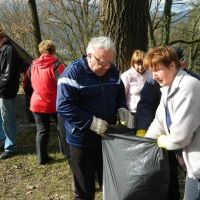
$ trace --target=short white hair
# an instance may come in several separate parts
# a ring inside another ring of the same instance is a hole
[[[111,37],[101,36],[100,37],[96,37],[92,38],[88,44],[87,49],[86,47],[86,51],[87,55],[89,53],[95,53],[93,52],[97,49],[101,49],[101,48],[105,50],[110,50],[110,48],[113,52],[114,53],[115,53],[115,49],[113,41],[109,38]]]

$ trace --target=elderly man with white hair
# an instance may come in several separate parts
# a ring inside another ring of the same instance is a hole
[[[115,50],[112,40],[108,37],[97,37],[91,39],[86,50],[87,55],[71,63],[65,70],[58,82],[57,105],[57,111],[65,119],[65,127],[67,135],[67,143],[69,143],[73,177],[75,185],[75,200],[93,200],[95,195],[95,184],[94,180],[96,171],[97,172],[102,175],[102,170],[103,166],[101,144],[101,137],[105,137],[108,124],[115,124],[117,120],[117,113],[121,122],[131,128],[133,119],[131,114],[127,109],[126,99],[125,95],[124,86],[120,78],[119,73],[116,67],[112,62]]]

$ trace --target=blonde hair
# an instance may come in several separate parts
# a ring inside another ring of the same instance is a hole
[[[158,67],[159,64],[161,64],[165,66],[167,68],[169,68],[170,65],[173,61],[175,64],[177,69],[180,68],[180,60],[178,58],[177,54],[173,49],[172,47],[166,46],[168,47],[162,46],[158,46],[160,47],[150,48],[146,55],[143,62],[144,66],[149,67],[152,71],[156,71]]]
[[[131,60],[131,66],[135,66],[133,65],[136,64],[141,65],[139,64],[143,65],[143,61],[145,54],[146,53],[140,50],[135,50],[132,55]]]
[[[40,54],[46,54],[44,53],[51,54],[55,54],[56,50],[55,46],[53,42],[54,41],[48,40],[44,40],[38,45]]]

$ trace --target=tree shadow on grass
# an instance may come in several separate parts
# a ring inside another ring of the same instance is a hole
[[[18,131],[17,138],[17,154],[22,156],[35,155],[36,158],[36,150],[35,146],[36,140],[36,127],[34,126],[26,126],[25,128],[21,126],[20,131]],[[50,162],[53,164],[53,163],[57,163],[66,162],[66,158],[62,154],[60,151],[57,132],[56,127],[51,127],[50,135],[49,138],[48,151],[49,155],[54,159]],[[56,155],[61,154],[58,156]]]
[[[24,154],[35,154],[36,130],[36,127],[35,123],[30,123],[28,119],[27,114],[25,99],[25,95],[23,94],[18,94],[16,100],[16,118],[18,131],[17,136],[17,142],[18,152]],[[57,152],[59,152],[59,146],[57,132],[55,124],[51,123],[50,128],[50,134],[48,148],[50,153]]]

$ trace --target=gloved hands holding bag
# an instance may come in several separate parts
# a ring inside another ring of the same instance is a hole
[[[141,137],[145,137],[145,135],[147,131],[143,129],[138,129],[136,132],[136,136]]]
[[[119,120],[122,125],[126,126],[131,129],[134,128],[134,118],[130,111],[126,110],[128,109],[123,108],[119,108],[118,110],[118,114]]]
[[[101,136],[104,137],[106,136],[106,133],[105,133],[107,129],[108,125],[107,121],[101,119],[94,116],[93,115],[93,120],[91,124],[90,129],[91,130]]]
[[[167,136],[165,135],[160,135],[157,140],[157,143],[159,147],[166,148],[166,140]]]

